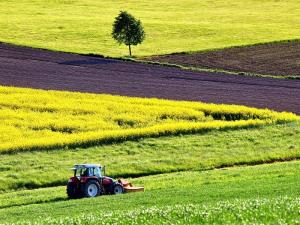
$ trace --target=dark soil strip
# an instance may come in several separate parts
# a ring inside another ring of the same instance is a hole
[[[14,86],[48,89],[98,93],[104,93],[142,97],[151,97],[180,100],[187,100],[229,104],[237,104],[251,106],[261,108],[268,108],[280,111],[289,111],[300,114],[300,80],[273,79],[269,78],[247,77],[218,73],[196,72],[181,70],[176,68],[130,62],[120,60],[108,59],[29,48],[20,47],[4,44],[0,44],[0,84]]]
[[[237,47],[220,50],[204,52],[197,52],[188,54],[182,53],[159,56],[148,57],[147,60],[180,65],[191,67],[197,67],[211,69],[218,69],[237,72],[241,72],[281,76],[291,76],[300,77],[300,41],[287,42],[270,43],[243,47]]]

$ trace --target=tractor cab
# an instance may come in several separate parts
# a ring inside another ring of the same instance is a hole
[[[104,174],[103,175],[104,169],[106,167],[101,167],[100,165],[90,164],[78,164],[80,165],[75,165],[74,168],[72,168],[74,171],[74,177],[77,177],[80,181],[81,177],[95,177],[102,178]]]
[[[105,194],[122,194],[124,191],[123,185],[117,181],[112,178],[104,176],[105,172],[105,167],[100,165],[92,164],[76,164],[72,169],[74,172],[74,176],[69,179],[67,186],[67,193],[70,198],[89,197],[93,197]]]

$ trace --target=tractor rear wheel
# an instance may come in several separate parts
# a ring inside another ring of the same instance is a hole
[[[122,185],[118,184],[115,184],[113,188],[113,194],[123,194],[124,193],[124,189]]]
[[[77,186],[72,183],[68,183],[67,186],[67,193],[68,197],[72,199],[81,197],[78,189]]]
[[[87,197],[95,197],[100,195],[101,193],[101,189],[99,183],[96,181],[92,180],[88,182],[87,182],[84,187],[84,196]]]

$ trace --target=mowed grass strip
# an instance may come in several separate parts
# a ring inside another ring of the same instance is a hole
[[[64,187],[58,187],[8,193],[0,196],[0,212],[1,222],[18,222],[23,223],[27,221],[33,222],[42,221],[47,224],[74,224],[84,224],[87,220],[94,224],[128,223],[136,221],[140,223],[149,221],[150,224],[160,223],[175,220],[182,223],[188,219],[192,222],[200,221],[210,224],[214,221],[219,224],[246,223],[271,223],[282,220],[290,223],[299,219],[299,189],[297,185],[300,178],[300,164],[298,160],[293,162],[244,167],[239,167],[201,172],[182,172],[151,176],[132,179],[133,183],[146,186],[145,192],[118,196],[103,196],[92,199],[67,200]]]
[[[262,127],[234,130],[225,130],[221,131],[215,130],[199,134],[172,136],[156,138],[145,138],[138,141],[127,141],[123,143],[108,145],[96,146],[88,148],[66,149],[44,151],[22,152],[11,154],[2,154],[0,158],[0,192],[7,192],[13,190],[65,185],[68,179],[72,174],[71,168],[74,164],[83,163],[99,163],[106,166],[107,175],[117,178],[122,177],[128,178],[146,175],[166,173],[177,171],[200,171],[223,167],[227,167],[237,165],[249,165],[296,159],[300,157],[300,127],[299,123],[287,123],[289,124],[270,125]]]
[[[142,21],[147,35],[146,40],[142,45],[133,48],[133,53],[138,56],[166,54],[167,53],[210,49],[244,45],[279,40],[299,38],[300,33],[299,16],[300,4],[298,0],[288,0],[284,1],[270,0],[265,1],[257,0],[245,0],[241,1],[233,0],[218,0],[214,1],[204,0],[200,1],[196,0],[152,1],[110,1],[106,0],[100,1],[89,0],[71,1],[63,1],[51,0],[47,1],[33,0],[12,0],[0,2],[0,41],[29,46],[79,53],[94,53],[112,56],[120,56],[129,55],[126,45],[119,46],[111,37],[112,24],[116,15],[122,10],[127,10]]]
[[[244,128],[272,124],[299,121],[299,117],[294,114],[285,112],[279,113],[269,110],[265,110],[241,106],[208,104],[195,102],[186,102],[124,97],[118,96],[77,93],[58,91],[48,91],[0,86],[0,152],[14,152],[18,151],[63,148],[86,147],[106,143],[111,143],[129,140],[134,140],[144,137],[157,137],[176,134],[195,133],[211,130]]]

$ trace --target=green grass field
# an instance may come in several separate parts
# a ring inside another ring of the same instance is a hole
[[[0,153],[0,223],[30,224],[35,221],[41,224],[147,224],[175,223],[179,224],[208,223],[223,223],[253,222],[252,218],[257,214],[263,214],[256,218],[258,222],[272,222],[278,219],[288,222],[296,220],[299,199],[296,184],[299,177],[299,161],[251,167],[229,168],[240,164],[244,166],[300,159],[300,123],[297,115],[239,106],[206,104],[202,103],[133,98],[118,96],[37,90],[20,88],[0,87],[0,114],[2,134],[0,133],[2,151]],[[73,175],[70,169],[76,163],[100,163],[107,166],[107,174],[116,178],[123,177],[129,178],[135,185],[144,185],[147,192],[120,196],[104,196],[93,199],[67,200],[65,185],[69,177]],[[128,137],[124,134],[108,141],[93,142],[89,144],[69,145],[64,143],[58,147],[45,148],[44,143],[48,144],[49,138],[59,143],[59,136],[64,141],[72,140],[72,135],[84,135],[89,138],[94,137],[91,132],[101,135],[106,132],[127,132],[131,131]],[[213,127],[213,129],[195,129],[191,124],[209,126],[213,123],[221,124],[229,122],[230,126]],[[149,134],[134,136],[136,131],[145,126],[151,128]],[[23,141],[30,143],[40,139],[35,148],[19,148],[24,145]],[[151,131],[162,125],[167,128],[165,133]],[[12,150],[6,147],[11,144],[17,148]],[[123,121],[135,121],[130,124]],[[231,213],[240,215],[232,217]],[[244,122],[243,126],[235,125]]]
[[[0,87],[0,224],[61,224],[205,224],[300,224],[300,158],[300,118],[287,113],[278,114],[274,112],[245,107],[120,97],[77,93],[47,91]],[[128,53],[127,46],[119,45],[111,38],[112,22],[120,10],[125,10],[142,20],[146,33],[146,40],[142,45],[133,48],[133,54],[138,57],[180,52],[198,51],[300,38],[300,2],[296,0],[254,0],[232,1],[228,0],[144,1],[40,0],[0,0],[0,41],[15,44],[61,51],[98,54],[115,57],[125,57]],[[106,166],[108,176],[128,178],[134,185],[143,185],[146,192],[114,196],[105,196],[89,199],[67,200],[65,185],[68,178],[73,175],[70,169],[76,163],[100,163]]]
[[[206,0],[200,1],[196,0],[152,1],[106,1],[95,1],[91,0],[79,1],[66,0],[62,1],[52,0],[47,1],[33,0],[11,1],[0,1],[0,41],[22,45],[79,53],[93,53],[111,56],[123,56],[128,54],[126,46],[119,46],[111,37],[111,28],[114,18],[120,10],[127,10],[143,22],[147,36],[145,43],[133,49],[133,53],[138,56],[155,55],[176,52],[203,50],[258,43],[279,40],[299,38],[300,34],[299,16],[300,12],[300,2],[296,0],[279,1],[275,0],[248,0],[238,1],[220,0],[212,1]]]
[[[222,131],[212,131],[199,134],[189,135],[142,139],[138,141],[128,141],[123,143],[110,145],[105,145],[87,148],[33,151],[29,152],[6,154],[1,154],[0,161],[0,191],[4,192],[26,188],[34,188],[52,186],[63,185],[72,174],[70,168],[77,163],[99,163],[107,165],[107,174],[116,177],[122,177],[139,176],[172,172],[175,171],[204,170],[242,164],[248,165],[283,160],[295,159],[300,157],[300,127],[299,123],[289,123],[280,125],[271,125],[263,127]]]
[[[1,223],[10,222],[18,222],[23,225],[28,221],[49,224],[156,224],[197,224],[201,223],[208,224],[273,224],[281,221],[283,225],[299,222],[299,193],[298,182],[300,178],[300,164],[298,160],[293,162],[245,167],[238,167],[201,172],[180,172],[133,179],[133,183],[145,185],[146,191],[142,193],[129,194],[118,196],[104,196],[92,199],[70,200],[66,199],[64,187],[49,188],[26,191],[19,191],[0,195],[0,211]]]

